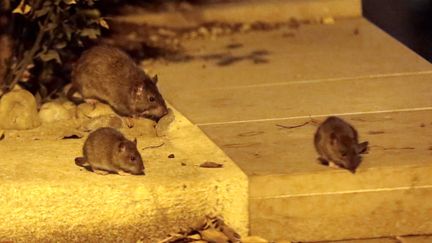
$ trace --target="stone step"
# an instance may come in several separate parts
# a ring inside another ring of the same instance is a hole
[[[218,22],[229,22],[246,23],[261,22],[272,23],[289,21],[293,19],[300,20],[305,20],[322,21],[326,18],[349,18],[361,16],[361,0],[300,0],[267,0],[267,1],[253,0],[243,1],[219,4],[206,4],[199,6],[190,6],[180,8],[175,11],[157,12],[134,8],[132,13],[123,16],[115,17],[116,21],[141,24],[146,24],[177,28],[194,27],[203,23]]]
[[[363,18],[339,20],[334,25],[302,25],[299,29],[283,28],[271,31],[236,34],[211,40],[191,40],[185,44],[185,51],[193,57],[191,61],[156,65],[149,68],[159,75],[162,92],[170,102],[206,133],[249,177],[249,208],[251,233],[272,240],[313,241],[371,238],[399,235],[432,233],[430,217],[432,206],[424,202],[432,199],[432,182],[428,175],[432,172],[431,148],[432,116],[432,69],[430,64]],[[291,129],[279,127],[301,125],[313,118],[318,121],[335,114],[342,116],[359,129],[361,139],[371,142],[371,148],[355,176],[345,171],[324,167],[316,163],[317,156],[311,140],[316,127],[310,124]]]
[[[138,138],[138,147],[145,162],[146,176],[98,175],[84,170],[74,164],[74,158],[81,156],[84,139],[58,139],[56,134],[66,128],[51,125],[33,130],[19,132],[7,131],[4,139],[0,141],[0,185],[0,242],[136,242],[140,239],[144,242],[153,243],[171,233],[177,232],[180,227],[187,227],[195,224],[207,214],[221,214],[231,226],[244,235],[248,233],[248,184],[246,175],[212,142],[195,126],[179,113],[175,111],[175,120],[164,137],[156,137],[151,123],[144,121],[136,124],[132,129],[127,128],[121,129],[129,139]],[[225,167],[216,169],[202,168],[197,165],[207,161],[221,162]],[[152,149],[145,147],[161,145],[160,147]],[[174,154],[175,158],[168,158],[169,154]]]

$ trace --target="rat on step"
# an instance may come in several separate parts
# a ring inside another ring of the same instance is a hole
[[[330,165],[330,161],[342,168],[347,169],[354,174],[361,161],[361,154],[366,152],[368,147],[368,143],[367,141],[360,143],[358,141],[358,132],[349,124],[340,118],[333,116],[329,116],[318,128],[314,137],[314,143],[316,151],[321,155],[318,159],[322,165]]]
[[[75,159],[75,164],[100,174],[115,173],[120,174],[129,173],[135,175],[144,175],[144,165],[140,154],[137,149],[137,140],[131,141],[125,138],[122,133],[112,128],[104,127],[96,130],[90,134],[84,144],[83,151],[84,157],[79,157]]]
[[[68,98],[72,100],[75,93],[79,92],[84,99],[96,99],[109,104],[119,115],[134,117],[147,117],[156,121],[167,113],[167,108],[164,100],[157,88],[157,76],[151,78],[140,68],[136,64],[126,53],[117,48],[105,45],[98,45],[84,52],[78,60],[74,67],[71,75],[72,79],[72,85],[67,94]]]

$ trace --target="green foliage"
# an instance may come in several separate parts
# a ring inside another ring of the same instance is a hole
[[[68,72],[70,68],[70,64],[77,56],[86,43],[96,39],[101,35],[101,28],[108,28],[108,24],[101,16],[100,11],[94,7],[95,0],[53,0],[49,1],[39,0],[2,0],[7,2],[11,7],[10,12],[10,18],[12,26],[11,33],[14,44],[13,47],[13,56],[11,60],[8,64],[8,71],[5,80],[4,92],[10,90],[18,83],[34,87],[35,91],[42,100],[45,99],[60,86],[53,83],[58,82],[59,76],[65,79],[64,73]]]

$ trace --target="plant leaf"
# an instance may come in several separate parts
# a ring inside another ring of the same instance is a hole
[[[109,26],[105,19],[101,18],[100,18],[98,22],[100,26],[106,29],[109,29]]]
[[[11,12],[14,13],[25,15],[28,14],[31,10],[32,9],[30,5],[26,4],[25,5],[25,0],[21,0],[21,1],[17,7]]]
[[[81,9],[81,14],[90,18],[95,18],[95,19],[99,18],[101,14],[99,10],[97,9],[83,9],[82,11]]]
[[[68,5],[76,4],[77,3],[76,0],[63,0],[64,3]]]
[[[39,57],[42,61],[47,62],[53,60],[61,64],[61,60],[60,56],[56,50],[47,50],[49,51],[40,54]]]
[[[61,42],[56,44],[55,43],[55,48],[58,49],[62,49],[67,46],[67,43],[64,41]]]
[[[96,38],[100,35],[100,31],[99,29],[87,28],[86,28],[81,31],[80,35],[84,37],[89,37],[91,39],[98,39]]]
[[[43,7],[42,9],[35,11],[35,15],[36,17],[40,17],[46,15],[50,10],[50,8],[48,7]]]

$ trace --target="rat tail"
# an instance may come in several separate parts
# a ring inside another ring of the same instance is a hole
[[[90,165],[84,157],[79,157],[75,158],[75,163],[76,165],[84,168],[89,171],[93,171],[92,167]]]

